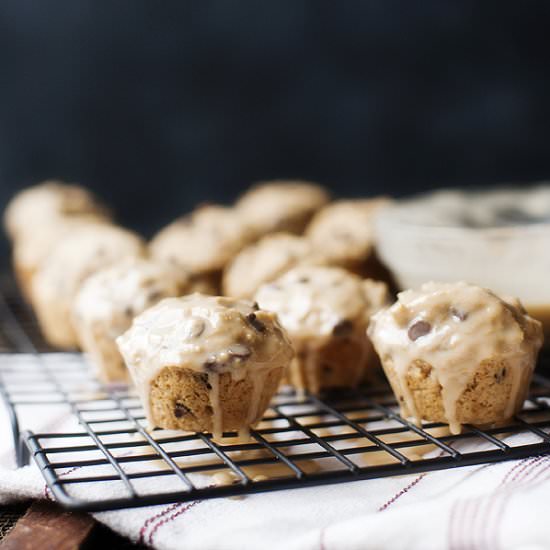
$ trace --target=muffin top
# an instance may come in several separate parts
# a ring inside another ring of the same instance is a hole
[[[96,224],[75,228],[70,235],[60,240],[38,271],[32,282],[32,292],[34,297],[41,296],[51,299],[58,297],[62,299],[72,299],[85,279],[93,273],[126,257],[142,256],[145,252],[144,242],[137,234],[121,228],[109,225]]]
[[[27,234],[24,238],[18,239],[14,242],[13,255],[14,263],[22,269],[35,270],[39,268],[49,256],[51,252],[60,241],[68,236],[76,229],[95,224],[110,224],[109,220],[103,217],[92,214],[86,214],[78,217],[63,217],[53,220],[31,234]]]
[[[364,330],[371,315],[387,303],[387,288],[384,283],[368,280],[364,281],[359,277],[339,268],[315,266],[300,266],[289,271],[272,283],[263,285],[256,294],[256,299],[261,307],[277,313],[282,324],[293,338],[325,340],[334,336],[340,336]]]
[[[34,232],[40,228],[60,218],[77,217],[83,215],[91,215],[104,218],[109,218],[107,210],[90,191],[78,185],[65,183],[51,180],[26,189],[17,194],[9,203],[4,214],[4,223],[6,231],[12,240]]]
[[[306,235],[311,241],[315,249],[322,253],[325,258],[336,263],[343,263],[350,261],[365,260],[370,254],[374,245],[374,234],[373,219],[380,209],[390,204],[391,200],[385,196],[372,199],[342,200],[329,204],[315,215],[306,230]]]
[[[312,249],[308,239],[287,233],[277,233],[266,236],[256,243],[248,246],[239,253],[226,268],[223,278],[223,290],[225,295],[236,297],[252,297],[261,284],[271,281],[308,258],[312,253]]]
[[[175,221],[160,231],[153,239],[150,244],[150,250],[153,257],[173,264],[189,271],[194,274],[206,273],[220,270],[234,257],[237,252],[251,240],[251,233],[247,225],[242,222],[238,214],[234,209],[217,205],[209,205],[198,208],[190,214]]]
[[[329,201],[329,195],[327,191],[317,184],[303,181],[281,180],[275,180],[266,182],[260,182],[240,197],[236,204],[236,208],[241,214],[246,223],[250,225],[258,236],[277,231],[286,231],[292,233],[302,233],[306,225],[313,214]]]
[[[178,279],[173,268],[164,264],[141,258],[127,258],[101,270],[88,277],[81,287],[75,300],[74,313],[77,320],[88,323],[97,321],[110,323],[115,330],[113,338],[120,334],[116,329],[121,326],[123,331],[129,327],[134,317],[164,298],[178,295]]]
[[[405,348],[414,360],[414,354],[422,354],[422,358],[426,360],[426,354],[433,354],[436,368],[448,365],[450,355],[454,364],[464,363],[466,359],[480,358],[478,362],[496,355],[513,354],[527,346],[540,345],[542,336],[539,322],[529,317],[517,299],[502,299],[491,291],[466,282],[450,283],[428,282],[418,290],[409,290],[399,293],[397,302],[373,316],[369,332],[383,356]]]
[[[283,366],[294,355],[289,342],[274,313],[262,310],[250,302],[223,297],[208,296],[196,293],[188,296],[164,299],[135,318],[130,329],[117,339],[118,346],[127,363],[133,367],[132,374],[137,385],[152,379],[163,367],[178,366],[201,372],[212,373],[234,372],[236,376],[245,376],[245,369],[257,369]]]
[[[517,391],[525,369],[532,367],[542,343],[541,323],[528,316],[517,299],[502,299],[489,290],[465,282],[451,283],[425,283],[419,290],[409,290],[399,293],[397,303],[380,311],[372,317],[368,333],[382,361],[386,365],[390,362],[397,377],[401,392],[407,396],[405,377],[410,365],[416,360],[422,360],[432,367],[442,388],[442,397],[452,425],[452,411],[481,363],[492,359],[506,362],[506,367],[514,372],[515,385],[514,396]],[[414,411],[413,399],[407,399],[407,410]]]

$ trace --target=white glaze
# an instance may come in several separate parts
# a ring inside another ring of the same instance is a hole
[[[49,224],[54,223],[60,219],[88,215],[106,218],[108,217],[107,211],[88,190],[80,186],[51,180],[25,189],[16,195],[9,203],[4,214],[4,223],[7,231],[12,239],[31,237],[37,231]]]
[[[147,308],[164,298],[178,295],[179,281],[172,268],[164,264],[140,258],[129,258],[95,273],[86,280],[77,294],[73,308],[73,317],[81,348],[90,354],[91,359],[101,376],[112,382],[122,369],[123,365],[114,340],[130,327],[133,319]]]

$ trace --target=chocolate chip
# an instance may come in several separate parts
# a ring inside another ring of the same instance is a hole
[[[352,333],[353,329],[353,323],[347,319],[343,319],[337,323],[333,328],[332,333],[335,337],[343,337],[348,336]]]
[[[240,359],[244,359],[248,358],[251,354],[251,350],[247,347],[241,344],[233,344],[226,350],[232,357]]]
[[[126,307],[124,311],[124,315],[129,318],[134,316],[134,313],[132,307],[128,306],[129,307]]]
[[[190,412],[190,409],[182,403],[176,402],[174,406],[174,415],[176,418],[180,418],[184,416]]]
[[[255,313],[251,313],[246,316],[247,320],[254,329],[259,332],[262,333],[266,331],[266,327],[265,324],[258,319]]]
[[[495,378],[498,384],[499,383],[500,383],[505,379],[506,375],[506,368],[503,368],[502,370],[495,374]]]
[[[199,378],[201,383],[209,390],[213,389],[212,388],[212,387],[208,380],[208,374],[206,373],[202,373],[197,377]]]
[[[148,301],[151,302],[155,302],[161,299],[163,295],[163,293],[159,290],[152,290],[148,295]]]
[[[212,357],[206,360],[203,365],[205,369],[206,370],[211,372],[216,371],[216,370],[219,366],[219,364],[214,357]]]
[[[197,338],[202,335],[205,329],[205,324],[203,320],[197,319],[192,319],[187,323],[186,330],[186,338]]]
[[[431,331],[431,326],[427,321],[419,320],[410,326],[408,330],[408,336],[411,341],[415,341],[419,338],[427,334]]]
[[[321,366],[322,372],[327,375],[331,373],[333,369],[332,370],[332,366],[325,363],[324,362]]]
[[[460,309],[455,307],[450,307],[450,312],[453,318],[458,321],[464,321],[468,318],[468,313]]]
[[[258,302],[254,302],[252,306],[252,307],[254,311],[258,311],[260,308]]]
[[[307,277],[302,277],[298,279],[298,282],[301,283],[308,283],[310,279]]]

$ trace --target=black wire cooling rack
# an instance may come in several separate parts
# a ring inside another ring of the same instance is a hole
[[[228,437],[223,444],[214,442],[209,434],[192,434],[163,430],[147,431],[142,409],[135,394],[126,387],[106,386],[99,383],[81,355],[76,353],[48,353],[31,313],[14,292],[12,279],[0,280],[0,392],[10,414],[18,464],[23,465],[32,457],[40,469],[55,499],[69,509],[93,511],[202,499],[422,472],[531,456],[550,452],[550,380],[541,374],[536,374],[531,395],[522,412],[507,425],[484,430],[468,425],[460,435],[451,435],[443,424],[427,423],[418,427],[399,416],[395,401],[385,385],[363,390],[337,394],[322,399],[312,396],[298,397],[290,391],[280,392],[247,444]],[[51,427],[38,433],[27,430],[37,418],[52,418]]]

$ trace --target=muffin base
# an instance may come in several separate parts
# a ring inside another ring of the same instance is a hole
[[[459,424],[489,425],[505,421],[520,410],[527,394],[533,369],[526,367],[521,369],[521,378],[515,391],[512,369],[505,360],[498,358],[491,358],[481,362],[470,381],[456,403],[455,422]],[[405,376],[406,385],[416,410],[412,411],[407,410],[406,399],[401,391],[393,365],[388,361],[383,367],[405,416],[417,414],[419,418],[427,421],[449,423],[449,419],[445,410],[442,394],[442,387],[436,377],[434,368],[425,361],[415,360],[410,365]],[[512,408],[510,400],[514,400]]]
[[[288,377],[290,384],[300,391],[306,390],[313,394],[319,394],[321,390],[333,388],[357,387],[365,378],[366,373],[372,366],[377,364],[375,352],[370,343],[363,338],[359,339],[345,337],[332,340],[317,349],[312,347],[302,346],[298,347],[297,353],[290,366]]]
[[[130,379],[129,372],[121,355],[114,339],[107,334],[101,327],[95,327],[85,328],[77,326],[77,331],[81,347],[84,352],[88,353],[92,364],[98,378],[104,383],[117,383],[115,382],[127,383]]]
[[[255,371],[253,375],[247,374],[243,379],[233,379],[231,373],[207,373],[176,366],[169,366],[162,369],[151,383],[149,397],[151,420],[154,426],[167,429],[177,429],[196,432],[210,432],[221,438],[222,432],[247,430],[261,419],[278,387],[285,368],[281,367]],[[256,388],[253,377],[257,377]],[[255,396],[255,388],[259,392]]]

